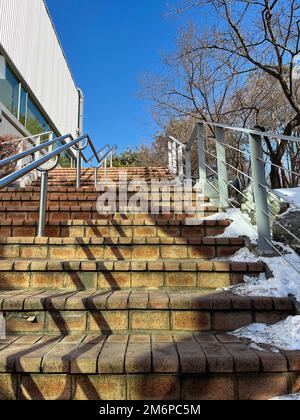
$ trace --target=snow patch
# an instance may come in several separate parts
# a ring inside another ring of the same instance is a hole
[[[283,400],[299,400],[300,402],[300,393],[296,394],[285,395],[281,396],[270,399],[271,400],[275,401],[278,400],[276,401]]]
[[[210,216],[206,219],[217,220],[231,220],[230,227],[226,228],[225,232],[217,237],[220,238],[224,238],[244,236],[249,238],[251,242],[256,242],[258,238],[257,231],[255,227],[252,223],[248,215],[243,213],[238,209],[229,209],[225,211],[225,212]]]
[[[279,189],[273,190],[275,194],[286,202],[291,204],[294,206],[299,208],[300,210],[300,187],[296,187],[298,188],[289,188]]]
[[[259,344],[267,344],[275,347],[275,350],[280,349],[290,351],[300,350],[300,316],[293,317],[291,316],[285,320],[273,325],[269,325],[256,323],[239,329],[229,334],[237,337],[251,340],[252,343]]]
[[[252,296],[279,297],[288,297],[291,295],[295,297],[298,302],[300,302],[300,257],[295,251],[288,247],[281,245],[285,252],[289,252],[283,256],[285,257],[263,257],[257,256],[251,252],[248,248],[244,248],[237,252],[231,259],[231,261],[238,262],[262,262],[266,264],[274,277],[267,279],[267,278],[265,273],[260,274],[259,277],[254,277],[244,276],[244,284],[242,284],[227,288],[226,289],[237,295]]]

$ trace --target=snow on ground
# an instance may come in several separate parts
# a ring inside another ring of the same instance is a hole
[[[243,213],[238,209],[230,209],[216,215],[209,216],[207,219],[216,220],[230,220],[232,221],[231,225],[227,228],[223,234],[217,237],[230,237],[245,236],[249,238],[254,243],[257,239],[257,230],[253,225],[248,215]]]
[[[284,257],[263,257],[257,256],[251,252],[248,248],[244,248],[237,252],[230,260],[237,262],[262,262],[267,265],[272,274],[271,278],[267,279],[266,274],[262,273],[259,277],[253,277],[245,276],[244,280],[244,284],[242,284],[228,288],[231,292],[239,295],[256,296],[286,297],[293,295],[300,303],[300,258],[298,254],[288,247],[284,247],[285,251],[288,252]]]
[[[300,350],[300,316],[290,316],[285,320],[273,325],[269,325],[256,323],[239,329],[229,334],[237,337],[251,340],[252,343],[261,344],[267,344],[275,347],[275,352],[277,348],[289,351]]]
[[[271,400],[275,401],[286,400],[299,400],[300,402],[300,393],[296,394],[285,395],[273,398]]]
[[[300,187],[296,187],[298,188],[288,188],[273,190],[275,194],[281,198],[285,201],[291,204],[296,207],[299,207],[300,209]]]
[[[3,315],[1,313],[0,316],[0,339],[5,339],[6,337],[6,336],[5,319]]]
[[[265,257],[259,256],[251,252],[248,248],[244,248],[237,252],[234,256],[229,258],[233,262],[264,262],[268,267],[273,276],[267,279],[265,272],[258,277],[253,277],[245,276],[243,284],[225,289],[239,295],[258,296],[287,297],[292,294],[300,303],[300,256],[291,248],[282,244],[277,244],[281,249],[285,257]],[[232,220],[232,224],[226,229],[224,234],[218,237],[228,237],[245,236],[251,239],[252,244],[256,244],[257,236],[257,232],[251,223],[249,217],[238,210],[231,209],[217,215],[218,220]]]
[[[244,281],[246,283],[224,289],[239,295],[251,296],[282,297],[294,296],[300,303],[300,258],[298,254],[289,247],[282,244],[273,244],[279,247],[283,256],[273,257],[264,257],[252,252],[247,248],[243,248],[230,258],[230,261],[243,262],[262,262],[267,265],[271,274],[269,279],[264,272],[258,277],[254,277],[245,276]],[[230,334],[240,337],[251,340],[251,347],[260,351],[265,351],[258,344],[267,344],[271,346],[271,351],[278,352],[278,348],[285,350],[300,350],[300,316],[290,317],[274,325],[258,324],[253,324],[240,329]],[[227,219],[232,220],[232,225],[226,229],[225,233],[221,236],[225,237],[240,236],[245,236],[249,238],[253,244],[257,244],[257,233],[247,215],[233,209],[225,212],[219,215],[219,220]]]

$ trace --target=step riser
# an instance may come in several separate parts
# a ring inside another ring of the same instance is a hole
[[[187,245],[135,245],[131,246],[113,245],[62,245],[58,246],[28,245],[0,245],[0,258],[27,258],[73,260],[77,259],[84,260],[140,260],[175,259],[196,259],[201,260],[226,257],[237,253],[244,245],[224,245],[220,246],[210,245],[201,245],[197,246]]]
[[[105,310],[98,309],[95,303],[95,310],[74,310],[62,311],[55,309],[40,311],[3,311],[6,323],[6,330],[8,334],[60,334],[60,335],[81,333],[86,334],[144,334],[155,333],[162,334],[167,333],[174,334],[214,332],[226,332],[235,330],[255,322],[260,323],[274,324],[294,314],[293,312],[271,311],[267,312],[263,311],[231,310],[224,311],[176,310],[123,309]],[[35,317],[35,322],[28,322],[27,317]]]
[[[110,238],[123,237],[131,238],[134,237],[157,237],[166,238],[164,237],[202,238],[220,235],[224,233],[226,226],[204,227],[200,227],[196,226],[192,227],[175,227],[139,226],[133,227],[120,225],[118,226],[97,226],[93,227],[85,226],[46,226],[45,231],[45,235],[49,237],[71,237],[75,238],[80,237],[112,237]],[[35,236],[37,229],[36,225],[31,226],[0,226],[0,237],[31,237]]]
[[[95,190],[94,186],[86,187],[82,187],[78,189],[74,187],[66,187],[61,185],[58,187],[49,187],[48,191],[50,195],[51,194],[69,194],[69,193],[78,195],[95,194],[99,194],[99,191]],[[33,193],[38,194],[40,193],[40,186],[33,186],[31,185],[24,188],[17,189],[13,189],[9,188],[1,190],[1,194],[20,194],[24,195]],[[156,192],[161,191],[161,186],[152,185],[152,191],[156,193]],[[187,193],[196,193],[195,189],[187,187],[183,190]],[[178,187],[176,188],[170,185],[170,193],[178,193]],[[101,186],[101,191],[107,191],[107,186],[106,185]],[[197,194],[201,194],[201,188],[197,188]],[[128,188],[128,193],[132,192],[129,186]],[[117,184],[116,189],[118,193],[119,188]]]
[[[236,400],[268,400],[277,396],[293,393],[300,391],[295,384],[296,379],[293,373],[222,374],[193,375],[189,374],[137,374],[133,375],[111,374],[72,374],[22,374],[0,374],[0,400],[110,400],[114,401],[127,400],[136,400],[145,401],[152,400],[163,401],[167,400],[174,401]]]
[[[226,287],[242,283],[245,275],[253,277],[258,276],[259,272],[221,272],[217,273],[211,272],[185,272],[181,271],[171,272],[147,272],[121,271],[117,272],[109,271],[88,272],[76,271],[65,271],[56,272],[36,272],[32,271],[22,272],[14,271],[0,272],[0,290],[9,289],[44,288],[49,289],[58,288],[72,290],[106,289],[110,288],[115,290],[133,288],[139,289],[140,288],[177,290],[178,288],[187,289],[213,289]]]
[[[65,212],[49,211],[48,209],[46,216],[46,223],[61,221],[63,222],[71,220],[84,220],[88,221],[95,220],[122,220],[122,218],[118,215],[100,215],[97,211],[89,212],[85,211],[71,212]],[[174,214],[168,215],[162,214],[149,216],[146,220],[160,221],[177,220],[181,221],[184,220],[188,221],[195,218],[200,221],[206,218],[214,216],[217,212],[210,212],[206,211],[196,215],[186,215]],[[37,222],[39,218],[38,212],[24,211],[17,209],[20,211],[0,212],[0,221],[2,220],[14,222],[17,221],[32,221]],[[123,219],[124,220],[143,220],[145,219],[138,216],[140,215],[126,214]]]
[[[48,194],[48,202],[55,201],[63,202],[76,201],[82,201],[84,202],[89,201],[96,202],[102,193],[102,192],[95,191],[94,193],[81,193],[64,195]],[[4,205],[8,205],[12,202],[16,202],[17,205],[19,202],[24,203],[35,201],[39,202],[40,198],[40,194],[36,193],[28,192],[23,192],[19,194],[1,193],[1,201]],[[188,199],[194,202],[197,200],[204,202],[209,202],[208,198],[201,195],[197,197],[195,193],[191,196],[188,196]],[[170,196],[170,201],[179,203],[184,201],[184,196],[178,195],[174,195],[173,192]],[[155,201],[168,201],[166,199],[162,200],[162,194],[159,195],[155,193]],[[127,195],[129,199],[137,193],[135,192],[128,192]],[[149,195],[145,195],[145,199],[149,197]]]
[[[127,182],[134,181],[141,181],[145,182],[149,184],[153,181],[167,181],[171,182],[173,179],[173,177],[154,177],[150,178],[141,176],[142,177],[137,177],[127,178]],[[77,178],[73,177],[69,179],[61,179],[53,180],[49,179],[48,186],[72,186],[76,185],[76,179]],[[99,177],[98,182],[108,184],[119,184],[120,178],[118,177],[109,177],[100,179]],[[95,182],[94,177],[91,177],[87,179],[81,179],[81,186],[88,185],[94,186]],[[35,186],[39,186],[41,181],[35,181],[30,185]]]

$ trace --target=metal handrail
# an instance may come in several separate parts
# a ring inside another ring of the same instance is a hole
[[[81,137],[63,145],[57,149],[51,152],[37,160],[11,174],[8,175],[0,180],[0,189],[4,188],[36,169],[40,168],[43,165],[52,159],[60,155],[65,151],[76,144],[80,141],[86,139],[86,135]],[[11,158],[9,164],[23,158],[29,154],[24,155],[25,152],[23,152],[18,155],[16,155]],[[32,149],[31,154],[41,149],[40,145],[39,147]],[[52,145],[54,141],[49,141],[50,145]],[[3,166],[1,160],[0,167]]]
[[[109,146],[110,145],[106,145],[99,153],[100,153],[108,146],[109,149],[109,150],[104,157],[101,163],[101,164],[95,166],[91,165],[94,169],[95,175],[94,174],[95,183],[95,187],[97,187],[98,181],[98,175],[100,167],[103,165],[104,169],[104,176],[106,179],[107,173],[107,160],[110,156],[110,167],[114,166],[113,165],[113,154],[117,149],[117,145],[115,145],[112,147]]]
[[[224,129],[238,132],[248,134],[246,135],[260,136],[277,139],[281,140],[297,142],[300,143],[300,138],[298,137],[293,136],[289,136],[281,134],[269,132],[264,132],[256,130],[238,127],[232,126],[226,124],[209,122],[201,120],[198,122],[201,124],[205,124],[209,126],[218,127]]]
[[[102,157],[102,153],[106,148],[110,149],[110,147],[107,143],[103,148],[98,151],[97,152],[98,157],[100,154]],[[87,159],[88,164],[89,163],[94,159],[94,155],[91,156],[91,157]]]
[[[24,158],[28,156],[33,155],[37,152],[38,152],[48,147],[49,147],[59,141],[62,141],[69,138],[73,138],[72,137],[73,136],[70,134],[63,136],[54,139],[30,149],[2,160],[1,162],[0,160],[0,168],[4,166],[8,165]]]
[[[169,169],[171,173],[176,174],[178,169],[178,175],[180,179],[184,179],[184,170],[183,153],[186,152],[187,146],[174,137],[170,135],[166,136],[168,140],[168,151]]]
[[[100,157],[94,146],[94,145],[88,134],[84,134],[75,140],[71,134],[68,134],[51,140],[33,148],[0,161],[0,168],[19,161],[28,156],[33,156],[33,162],[22,168],[8,175],[0,180],[0,189],[4,188],[35,170],[41,171],[41,187],[39,209],[38,236],[44,236],[45,232],[46,209],[48,186],[48,173],[58,165],[60,155],[66,151],[72,149],[76,151],[76,187],[79,188],[81,184],[81,160],[88,162],[83,153],[83,152],[89,145],[92,150],[94,156],[91,159],[95,158],[97,162],[97,169],[103,165],[107,167],[107,159],[111,156],[111,167],[112,165],[112,155],[117,147],[116,145],[109,149],[105,155]],[[71,141],[62,145],[55,150],[48,153],[36,160],[34,160],[36,153],[48,148],[59,141],[63,141],[69,138]],[[44,165],[53,159],[55,159],[54,164],[49,168],[43,168]],[[95,184],[97,184],[98,176],[95,175]],[[102,152],[106,147],[100,151]]]
[[[267,138],[300,143],[300,137],[288,136],[270,132],[266,132],[244,128],[231,126],[226,124],[203,121],[197,122],[189,139],[184,148],[180,149],[184,151],[185,165],[185,172],[182,177],[182,170],[183,165],[179,150],[182,143],[178,140],[167,135],[166,137],[169,143],[169,168],[171,172],[184,178],[192,180],[192,146],[197,143],[197,166],[199,171],[195,181],[200,183],[203,187],[203,192],[212,197],[211,192],[212,188],[217,192],[220,210],[228,208],[233,205],[229,197],[229,192],[231,188],[245,198],[245,194],[228,181],[228,168],[236,169],[238,173],[244,175],[253,182],[254,196],[259,249],[265,254],[274,253],[274,245],[272,242],[272,233],[270,225],[270,215],[268,199],[266,165],[263,148],[263,139]],[[226,153],[227,148],[235,150],[239,152],[247,154],[252,170],[252,177],[227,162]],[[240,150],[225,142],[225,130],[229,130],[247,135],[249,143],[249,151]],[[216,153],[214,154],[207,150],[206,143],[207,138],[216,141]],[[215,174],[218,181],[218,188],[213,187],[213,184],[209,180],[207,170],[211,170]],[[217,162],[217,167],[214,171],[207,163],[207,156],[213,156]],[[210,128],[214,136],[207,132],[206,127]],[[300,177],[296,172],[287,169],[287,171]],[[270,162],[270,164],[279,168],[281,167]],[[291,231],[290,236],[295,236]]]
[[[48,135],[53,134],[53,131],[47,131],[49,132],[45,132],[29,136],[21,138],[16,138],[16,139],[0,143],[3,144],[8,144],[20,141],[21,142],[25,140],[35,139],[36,138],[41,137],[45,135]]]
[[[179,141],[179,140],[172,136],[169,135],[166,137],[184,149],[186,149],[186,144],[183,143]]]

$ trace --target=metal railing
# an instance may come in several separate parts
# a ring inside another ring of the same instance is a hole
[[[264,150],[264,140],[274,141],[293,142],[300,145],[300,138],[292,136],[287,136],[276,133],[271,133],[236,127],[224,124],[201,121],[197,123],[189,140],[185,145],[175,138],[168,136],[169,162],[169,169],[173,174],[181,176],[183,165],[185,169],[184,178],[193,179],[202,186],[203,192],[214,190],[218,200],[219,208],[223,210],[229,208],[239,209],[235,206],[230,193],[233,192],[248,200],[241,187],[234,185],[232,173],[236,173],[237,177],[242,176],[253,184],[253,198],[255,209],[259,249],[264,254],[274,254],[274,252],[281,254],[273,240],[271,219],[295,240],[300,243],[300,239],[278,221],[269,204],[270,198],[276,196],[275,192],[270,188],[268,170],[274,166],[296,176],[300,179],[300,174],[288,168],[273,164]],[[245,166],[251,169],[251,175],[228,161],[228,151],[245,155]],[[242,147],[235,147],[232,142],[226,140],[226,133],[232,133],[231,137],[237,134],[243,137]],[[193,146],[197,157],[196,170],[192,173],[193,160],[191,154]],[[181,151],[185,151],[184,157],[185,166],[182,161]],[[215,167],[208,163],[214,158]],[[208,148],[208,141],[212,142]],[[231,170],[231,177],[228,175]],[[214,184],[211,178],[216,181]]]
[[[89,158],[87,162],[90,163],[92,168],[94,168],[94,173],[95,187],[97,186],[99,175],[99,170],[103,165],[104,171],[104,177],[108,176],[107,175],[107,164],[108,158],[110,161],[110,166],[112,169],[113,163],[113,155],[117,149],[117,145],[112,146],[111,148],[108,144],[105,146],[97,152],[97,155],[105,159],[103,161],[100,165],[98,164],[94,165],[93,163],[94,157],[93,155]]]
[[[88,134],[86,134],[78,138],[74,139],[71,133],[63,136],[49,140],[30,149],[4,159],[0,163],[0,168],[13,164],[16,164],[26,158],[31,157],[32,161],[27,165],[0,179],[0,189],[2,189],[36,170],[41,173],[41,186],[40,191],[39,214],[37,236],[44,236],[45,231],[46,213],[48,186],[48,173],[57,167],[61,154],[68,150],[75,150],[76,154],[76,188],[81,188],[81,182],[82,160],[93,168],[97,169],[97,174],[95,173],[95,186],[98,181],[98,169],[102,166],[107,167],[107,160],[110,159],[111,167],[113,162],[112,160],[113,154],[117,148],[116,145],[111,148],[107,145],[97,153],[93,143]],[[56,144],[69,140],[69,141],[55,149],[37,158],[38,154],[46,149],[51,148]],[[88,160],[82,152],[89,146],[92,151],[92,155]],[[49,162],[52,164],[48,167],[43,166]]]

